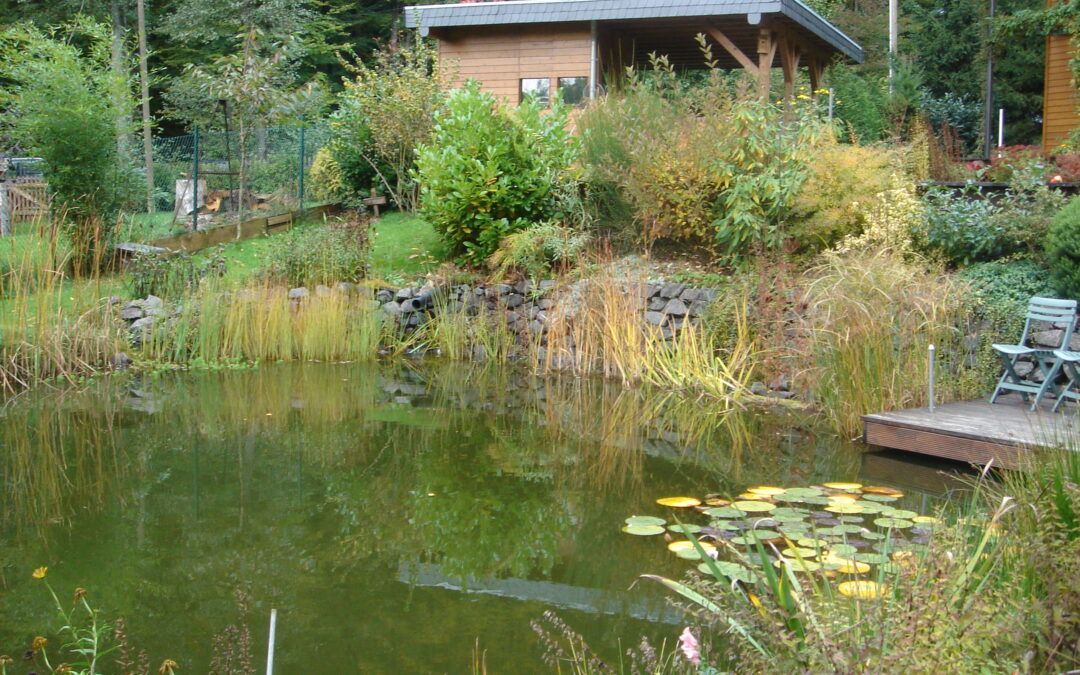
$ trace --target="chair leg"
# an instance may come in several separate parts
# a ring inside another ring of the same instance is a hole
[[[1044,372],[1044,379],[1032,404],[1030,410],[1035,411],[1042,399],[1048,391],[1052,390],[1055,394],[1056,398],[1060,399],[1061,395],[1054,382],[1062,368],[1063,360],[1055,358],[1049,369],[1045,366],[1047,362],[1043,359],[1038,359],[1039,368]]]
[[[1053,407],[1052,412],[1056,413],[1077,384],[1080,379],[1080,375],[1077,371],[1075,364],[1070,362],[1062,363],[1062,368],[1066,376],[1066,383],[1060,393]]]
[[[1011,357],[1004,354],[999,354],[1004,367],[1003,372],[995,389],[990,399],[991,404],[995,403],[998,396],[1002,393],[1004,384],[1009,383],[1021,384],[1023,381],[1015,371],[1015,366],[1019,357],[1015,356]],[[1020,391],[1023,402],[1028,402],[1028,393]]]

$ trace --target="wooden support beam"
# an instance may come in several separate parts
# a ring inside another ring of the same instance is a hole
[[[777,48],[773,33],[769,28],[764,27],[759,30],[757,52],[758,50],[758,76],[759,94],[763,100],[768,100],[770,87],[771,70]]]
[[[715,40],[734,58],[740,63],[745,70],[755,77],[758,77],[758,67],[749,56],[748,56],[723,33],[718,29],[711,26],[708,30],[709,35]]]
[[[781,34],[779,38],[779,49],[784,81],[784,99],[785,107],[790,106],[794,97],[794,87],[799,65],[800,55],[799,49],[789,36]]]
[[[808,66],[810,82],[812,93],[820,90],[823,86],[823,71],[824,69],[822,61],[818,58],[813,58],[809,60]]]

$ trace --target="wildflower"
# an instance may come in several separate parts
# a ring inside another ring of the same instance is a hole
[[[689,627],[686,627],[679,637],[679,647],[682,651],[685,658],[692,664],[696,666],[700,664],[700,655],[699,644]]]
[[[54,673],[68,673],[72,672],[71,667],[65,663],[61,663],[55,668]]]
[[[42,566],[37,568],[33,571],[32,576],[34,579],[41,580],[45,578],[47,574],[48,566]]]
[[[44,649],[47,645],[47,639],[42,636],[36,636],[33,640],[31,646],[33,651],[38,652]]]
[[[84,588],[78,587],[74,590],[72,601],[73,606],[85,598],[87,594],[87,592]]]
[[[12,664],[13,660],[11,656],[5,655],[0,655],[0,667],[5,667]]]
[[[165,659],[162,663],[159,669],[159,675],[172,675],[175,670],[179,669],[178,663],[171,659]]]

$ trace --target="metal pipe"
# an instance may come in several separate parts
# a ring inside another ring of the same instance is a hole
[[[594,20],[590,22],[591,39],[590,44],[590,64],[589,87],[589,96],[590,100],[596,99],[598,72],[598,33],[597,22]]]
[[[199,137],[198,126],[195,126],[193,132],[193,160],[192,183],[192,231],[198,231],[198,183],[199,177],[198,173],[199,167]]]
[[[888,66],[888,90],[890,95],[894,93],[895,63],[897,55],[898,45],[898,0],[889,0],[888,33],[889,47]]]
[[[998,147],[1000,148],[1004,146],[1004,109],[999,107],[998,124]]]
[[[928,348],[929,369],[928,378],[928,390],[929,408],[930,412],[935,412],[935,396],[936,374],[936,347],[931,343]]]
[[[304,212],[304,202],[305,196],[304,191],[305,187],[304,182],[305,160],[305,126],[303,120],[301,120],[299,132],[299,166],[298,187],[299,207],[300,215],[303,216]]]
[[[831,122],[834,116],[834,89],[830,87],[828,91],[828,120]]]
[[[270,622],[268,643],[267,666],[266,671],[267,675],[273,675],[274,655],[276,633],[277,613],[276,609],[272,607],[270,618]]]

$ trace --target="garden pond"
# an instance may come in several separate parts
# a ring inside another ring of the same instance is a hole
[[[106,378],[75,391],[37,391],[10,402],[0,413],[0,654],[22,655],[35,635],[51,635],[57,626],[52,600],[31,571],[48,565],[48,581],[63,600],[80,586],[108,620],[124,616],[128,640],[156,663],[171,657],[185,673],[202,673],[248,628],[257,671],[265,658],[270,609],[278,609],[276,667],[283,673],[393,672],[468,672],[478,648],[492,672],[546,672],[530,622],[552,609],[608,659],[647,638],[672,642],[684,625],[660,585],[634,581],[644,572],[678,578],[695,563],[673,555],[654,538],[623,533],[627,515],[670,516],[656,500],[669,495],[737,495],[753,485],[809,485],[831,481],[859,481],[903,490],[898,505],[925,513],[956,481],[944,467],[893,454],[873,453],[816,429],[812,419],[798,412],[752,410],[725,413],[701,401],[590,379],[537,379],[512,370],[427,362],[391,365],[272,365],[249,369]]]

